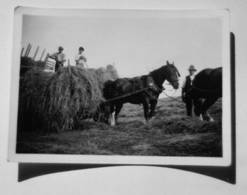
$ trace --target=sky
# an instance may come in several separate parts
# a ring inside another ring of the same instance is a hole
[[[22,40],[22,46],[26,47],[29,42],[33,47],[30,54],[32,56],[36,47],[40,46],[41,49],[45,48],[50,53],[56,52],[58,46],[63,46],[67,60],[68,58],[73,66],[79,45],[85,48],[85,55],[88,61],[88,66],[92,68],[97,68],[110,64],[114,64],[121,78],[122,77],[130,77],[147,74],[154,69],[159,67],[165,64],[167,59],[175,64],[181,74],[181,84],[188,72],[187,69],[192,63],[199,71],[205,68],[222,66],[222,21],[217,18],[172,18],[134,17],[132,18],[124,15],[113,17],[98,15],[93,17],[71,16],[37,16],[25,15],[23,19]],[[36,58],[39,58],[41,50]]]

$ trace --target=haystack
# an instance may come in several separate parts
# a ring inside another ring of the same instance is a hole
[[[87,69],[91,72],[95,74],[96,74],[97,79],[101,90],[102,90],[105,82],[109,80],[116,80],[118,78],[118,74],[117,71],[113,65],[107,65],[105,69],[105,67],[101,67],[97,69]]]
[[[23,57],[21,57],[20,64],[21,64],[20,71],[20,75],[24,75],[27,72],[33,68],[39,68],[43,69],[45,66],[45,62],[43,61],[36,61],[29,57],[25,56]]]
[[[49,129],[54,129],[57,131],[76,128],[80,120],[91,116],[95,113],[98,107],[104,100],[102,95],[96,75],[84,69],[69,66],[61,69],[50,79],[44,92],[43,97],[43,108],[47,113],[47,123]]]
[[[84,69],[72,66],[61,68],[57,73],[50,73],[44,72],[42,68],[35,67],[30,70],[21,78],[20,82],[18,127],[22,130],[28,130],[32,131],[39,130],[51,132],[52,131],[62,131],[77,128],[81,120],[93,116],[104,100],[102,93],[103,83],[108,80],[114,80],[117,75],[107,72],[107,68],[95,69]]]
[[[44,112],[42,106],[43,101],[42,97],[49,79],[53,76],[51,75],[53,74],[44,72],[39,68],[35,67],[27,71],[24,76],[20,78],[19,97],[18,121],[18,130],[33,131],[37,130],[37,128],[42,128],[44,125]]]
[[[111,79],[114,80],[116,80],[118,77],[119,79],[119,77],[118,73],[116,69],[113,65],[110,64],[106,66],[107,73],[108,71],[111,76]]]

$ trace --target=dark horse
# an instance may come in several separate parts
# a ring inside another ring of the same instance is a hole
[[[199,72],[194,78],[191,91],[188,92],[189,98],[190,96],[193,100],[194,106],[194,111],[197,116],[200,116],[200,119],[203,120],[209,121],[213,121],[213,118],[209,115],[207,111],[209,108],[211,106],[216,102],[218,98],[222,97],[222,69],[220,66],[219,68],[211,69],[205,69]]]
[[[179,85],[178,78],[180,75],[173,62],[171,65],[167,60],[167,64],[151,72],[147,75],[131,78],[120,78],[114,81],[107,81],[104,85],[103,94],[106,101],[105,105],[108,105],[109,111],[110,122],[112,126],[115,125],[118,115],[124,103],[142,104],[144,109],[144,116],[147,122],[155,113],[155,109],[157,102],[159,96],[163,89],[163,84],[165,80],[169,81],[173,88],[178,89]]]

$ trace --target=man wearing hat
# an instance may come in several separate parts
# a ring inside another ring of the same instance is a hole
[[[58,48],[58,52],[55,53],[51,55],[48,56],[56,61],[55,68],[55,72],[58,71],[59,68],[62,67],[63,67],[65,60],[66,62],[65,55],[63,52],[64,48],[63,50],[63,47],[59,46]]]
[[[78,52],[78,53],[75,58],[76,66],[78,66],[82,68],[85,68],[87,60],[83,53],[84,52],[84,48],[83,47],[79,47]]]
[[[193,104],[192,99],[188,96],[188,92],[190,91],[192,87],[192,83],[194,79],[195,75],[196,70],[197,71],[194,65],[190,65],[189,70],[188,68],[189,74],[190,75],[186,76],[185,81],[182,88],[182,98],[183,102],[187,103],[186,104],[187,114],[188,116],[192,116],[192,108]]]

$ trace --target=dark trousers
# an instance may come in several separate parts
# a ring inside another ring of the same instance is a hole
[[[56,62],[55,67],[55,72],[57,72],[62,66],[63,68],[63,63],[59,62]]]
[[[188,116],[192,116],[193,101],[191,98],[186,98],[186,101],[185,99],[187,114]]]

